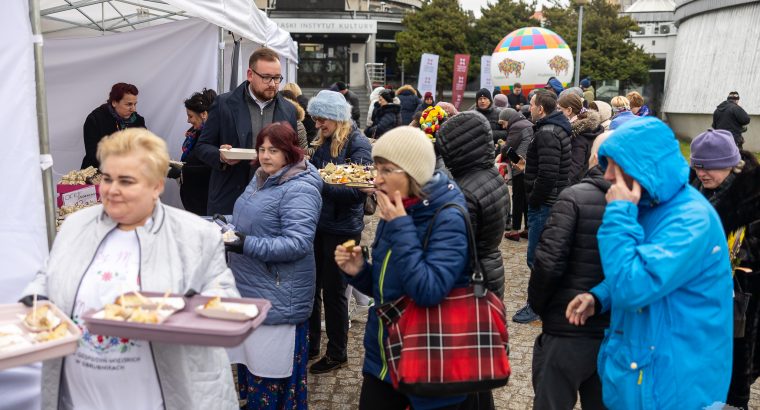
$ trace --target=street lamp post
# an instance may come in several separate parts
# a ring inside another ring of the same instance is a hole
[[[588,0],[577,0],[575,1],[579,6],[578,22],[577,43],[576,51],[575,66],[574,85],[577,86],[579,85],[580,70],[581,54],[582,30],[583,20],[583,13],[584,5],[588,4]]]

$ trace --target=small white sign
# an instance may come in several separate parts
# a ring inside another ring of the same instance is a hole
[[[62,199],[64,207],[65,206],[84,205],[97,203],[97,198],[95,186],[88,186],[88,187],[62,194]]]
[[[438,65],[439,55],[426,53],[421,56],[419,76],[418,77],[418,91],[423,95],[427,92],[431,92],[435,100]]]
[[[490,92],[494,88],[493,83],[491,77],[491,55],[487,56],[481,56],[481,72],[480,83],[481,83],[480,87],[488,89]]]

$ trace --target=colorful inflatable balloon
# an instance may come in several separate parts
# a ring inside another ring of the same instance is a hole
[[[550,77],[556,77],[565,87],[571,82],[574,71],[574,63],[572,54],[566,42],[558,35],[550,30],[537,27],[527,27],[515,30],[502,39],[495,49],[491,61],[491,75],[494,86],[505,94],[511,92],[514,83],[521,83],[524,96],[528,94],[533,88],[543,88]]]

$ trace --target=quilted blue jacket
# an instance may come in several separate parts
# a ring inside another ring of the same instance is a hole
[[[604,404],[611,409],[700,409],[717,402],[725,402],[731,377],[733,332],[732,279],[726,240],[717,214],[707,200],[687,183],[688,168],[672,132],[664,123],[651,116],[622,125],[600,146],[600,164],[605,168],[610,157],[628,174],[641,184],[644,191],[638,206],[629,201],[614,201],[608,204],[597,236],[605,280],[591,290],[600,302],[604,311],[611,310],[611,321],[598,357],[598,371],[602,382]]]
[[[237,230],[247,235],[243,254],[231,254],[229,263],[234,275],[238,289],[243,297],[270,299],[272,305],[264,324],[298,324],[307,320],[311,313],[315,287],[315,263],[313,251],[313,243],[322,200],[320,193],[322,181],[315,167],[305,161],[289,166],[269,177],[260,168],[243,193],[235,203],[232,220]]]
[[[352,236],[360,234],[364,227],[364,203],[367,195],[355,188],[336,187],[324,183],[322,190],[323,204],[317,230],[330,234]],[[349,157],[351,163],[362,164],[372,164],[370,141],[357,129],[353,128],[349,138],[351,152],[347,152],[349,143],[345,143],[337,157],[332,157],[330,149],[332,139],[327,139],[315,152],[310,161],[318,169],[324,168],[328,163],[341,164],[347,163]]]
[[[374,297],[376,307],[406,295],[410,296],[419,306],[433,306],[441,302],[454,287],[468,285],[470,275],[466,227],[462,213],[455,208],[447,208],[438,215],[431,233],[427,250],[423,252],[422,245],[428,225],[437,209],[448,203],[455,203],[467,209],[465,198],[459,188],[441,172],[436,172],[432,180],[422,188],[427,195],[425,200],[407,209],[407,215],[388,222],[380,221],[377,227],[375,239],[372,248],[372,264],[367,263],[363,271],[350,280],[351,284],[363,293]],[[388,334],[372,307],[369,313],[364,339],[365,355],[363,371],[390,384],[390,378],[382,344]],[[431,399],[410,396],[413,409],[432,409],[464,401],[464,396]]]

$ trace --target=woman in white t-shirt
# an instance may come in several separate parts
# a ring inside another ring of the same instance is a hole
[[[120,293],[129,290],[157,291],[183,294],[192,289],[206,295],[238,296],[233,277],[226,265],[221,235],[213,225],[187,212],[163,205],[158,198],[163,191],[169,159],[165,142],[147,130],[134,128],[115,133],[100,141],[97,153],[103,175],[100,192],[103,204],[82,210],[68,217],[54,243],[48,264],[27,288],[25,295],[36,294],[46,297],[71,316],[84,333],[77,350],[73,355],[44,362],[42,390],[43,409],[194,409],[209,408],[237,409],[237,403],[228,359],[224,350],[220,348],[158,343],[92,334],[80,317],[84,312],[113,302]]]

